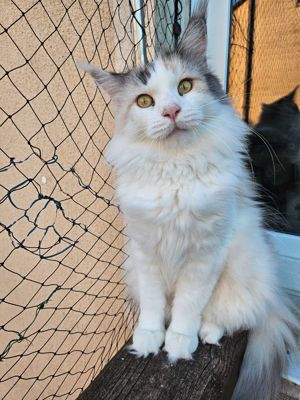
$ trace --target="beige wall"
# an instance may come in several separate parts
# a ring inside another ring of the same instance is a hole
[[[129,336],[133,323],[128,304],[125,300],[122,266],[125,256],[122,249],[125,241],[122,219],[118,208],[106,204],[97,194],[118,203],[113,197],[113,178],[102,154],[111,134],[113,119],[105,96],[97,90],[92,80],[76,70],[75,61],[87,59],[102,67],[121,71],[134,60],[128,7],[126,2],[112,18],[117,1],[98,1],[99,5],[90,0],[72,1],[47,0],[36,4],[30,0],[14,1],[0,0],[0,23],[7,31],[0,31],[0,107],[1,141],[0,168],[7,166],[12,156],[17,163],[1,171],[0,204],[0,246],[2,265],[0,271],[0,297],[4,299],[0,305],[0,350],[0,354],[8,347],[0,366],[0,399],[52,399],[55,394],[61,398],[75,399],[81,390],[99,371]],[[62,211],[53,200],[38,199],[39,193],[61,202]],[[4,196],[23,181],[25,186],[11,193],[11,201]],[[19,332],[27,339],[17,342]],[[10,227],[11,236],[2,226]],[[43,309],[38,306],[48,299]],[[50,162],[56,156],[57,162]]]
[[[254,123],[258,121],[262,103],[270,103],[283,96],[300,84],[300,7],[296,7],[295,0],[274,1],[270,0],[256,1],[256,7],[254,31],[254,47],[249,120]],[[231,44],[232,42],[229,84],[229,93],[233,97],[234,105],[242,116],[243,113],[246,73],[246,66],[248,42],[248,31],[249,1],[246,1],[234,11]],[[297,102],[300,106],[300,89],[297,94]]]

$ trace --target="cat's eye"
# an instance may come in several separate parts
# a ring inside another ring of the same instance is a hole
[[[146,108],[150,107],[154,105],[154,101],[152,97],[150,95],[146,94],[142,94],[138,96],[136,101],[138,106],[142,108]]]
[[[179,83],[178,88],[178,92],[181,96],[191,91],[192,89],[192,80],[190,79],[184,79]]]

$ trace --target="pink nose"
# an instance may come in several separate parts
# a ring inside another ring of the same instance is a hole
[[[169,118],[174,122],[177,116],[181,110],[181,109],[177,104],[173,104],[173,105],[168,106],[164,108],[162,112],[162,116]]]

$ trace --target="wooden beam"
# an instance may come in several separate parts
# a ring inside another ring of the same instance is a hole
[[[200,345],[194,355],[194,359],[189,361],[183,360],[178,361],[175,365],[168,363],[166,353],[162,351],[156,356],[150,356],[146,358],[137,358],[128,352],[126,346],[117,354],[79,397],[78,400],[196,400],[229,400],[235,386],[247,341],[247,333],[243,332],[231,337],[222,338],[220,346],[206,345]]]

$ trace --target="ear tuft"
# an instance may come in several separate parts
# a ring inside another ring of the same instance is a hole
[[[97,85],[101,87],[109,94],[111,98],[115,96],[120,90],[124,83],[124,78],[125,74],[120,73],[120,74],[108,72],[101,69],[92,64],[84,62],[78,62],[75,64],[86,72],[90,74],[95,81]]]
[[[300,85],[297,85],[290,93],[285,96],[287,99],[294,100],[298,89],[300,86]]]
[[[206,21],[207,12],[209,0],[198,0],[198,3],[196,3],[194,8],[192,11],[192,16],[198,16]]]
[[[178,53],[185,57],[191,58],[198,62],[206,64],[207,33],[206,22],[208,0],[201,0],[196,7],[181,40],[179,44],[177,49]]]
[[[94,78],[97,83],[98,83],[99,78],[101,81],[101,76],[103,71],[92,64],[82,61],[76,63],[77,67],[87,72]]]

